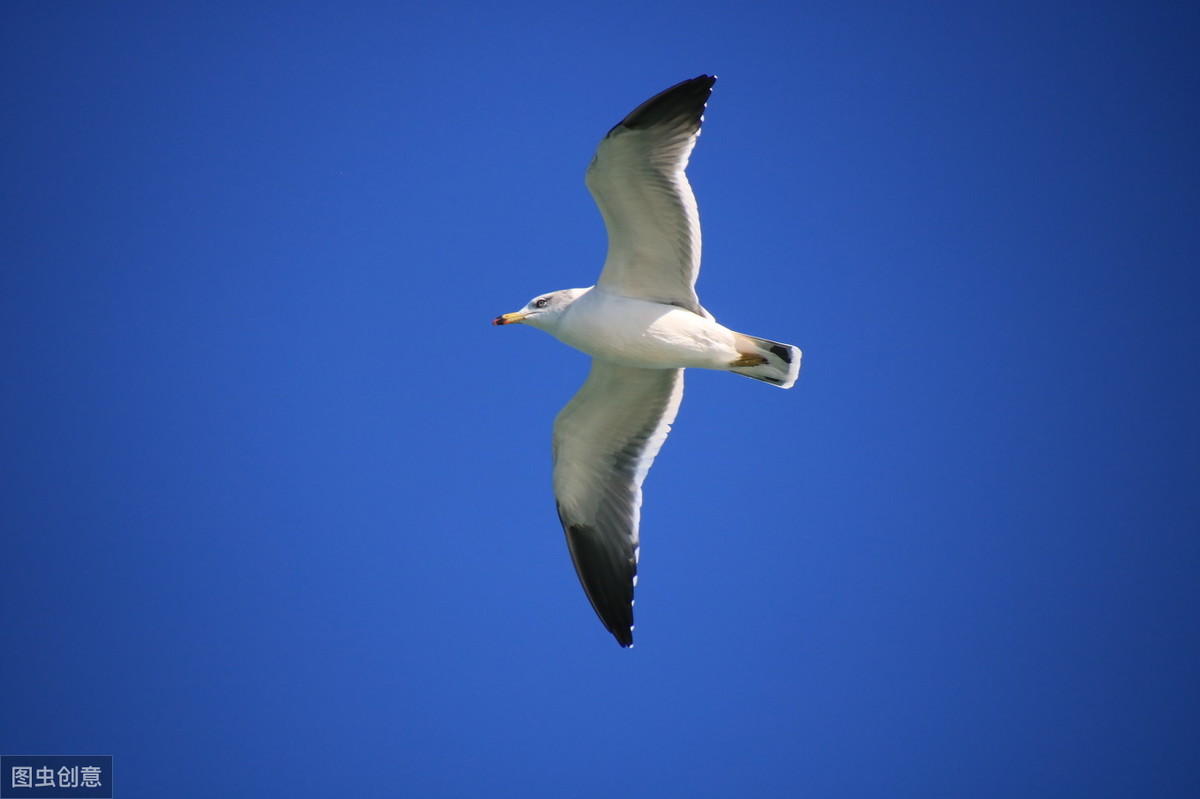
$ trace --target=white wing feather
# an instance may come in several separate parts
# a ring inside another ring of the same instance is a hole
[[[587,172],[586,182],[604,218],[609,238],[608,255],[597,285],[624,296],[677,305],[703,315],[694,287],[700,266],[701,234],[696,199],[684,172],[700,130],[703,110],[716,78],[701,76],[672,87],[642,104],[611,130],[601,142]]]
[[[632,606],[639,541],[641,486],[647,472],[665,440],[680,405],[683,392],[683,369],[639,369],[594,359],[587,381],[556,418],[553,437],[554,489],[559,513],[577,574],[599,618],[623,646],[632,645]]]

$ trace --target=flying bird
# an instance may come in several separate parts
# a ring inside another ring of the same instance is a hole
[[[536,295],[521,310],[496,317],[494,325],[521,323],[540,329],[592,357],[589,375],[581,389],[556,417],[553,433],[553,486],[559,514],[575,569],[596,614],[622,647],[633,646],[633,606],[639,550],[639,523],[643,480],[665,440],[682,400],[684,367],[729,371],[784,388],[792,387],[801,366],[801,351],[796,347],[736,332],[720,325],[700,303],[694,287],[701,261],[701,236],[697,205],[684,171],[700,131],[702,115],[716,78],[703,74],[665,90],[635,108],[602,139],[586,172],[586,184],[603,216],[608,236],[608,254],[596,285]]]

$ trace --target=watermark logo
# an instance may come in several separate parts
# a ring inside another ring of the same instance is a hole
[[[16,756],[2,755],[0,759],[0,799],[112,799],[112,756]]]

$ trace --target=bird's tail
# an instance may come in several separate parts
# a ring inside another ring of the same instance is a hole
[[[797,347],[738,333],[737,338],[737,349],[743,355],[730,364],[729,371],[784,388],[790,388],[796,380],[801,366],[802,351]]]

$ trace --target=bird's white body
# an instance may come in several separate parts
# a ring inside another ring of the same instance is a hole
[[[710,316],[703,316],[675,306],[620,295],[598,286],[572,292],[580,292],[561,314],[552,315],[544,329],[563,342],[594,357],[625,366],[656,369],[675,368],[702,368],[726,370],[740,355],[736,346],[736,334],[718,323]]]

